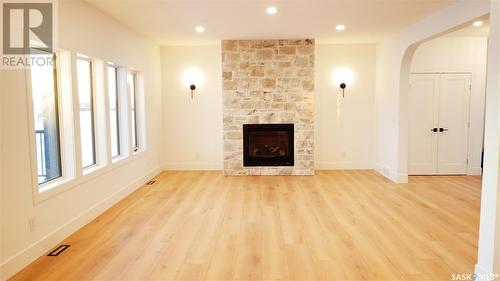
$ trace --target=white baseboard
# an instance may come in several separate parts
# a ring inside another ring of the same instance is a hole
[[[155,168],[148,173],[94,205],[74,218],[24,249],[17,254],[9,258],[0,265],[0,271],[2,274],[0,280],[6,280],[18,272],[66,238],[75,232],[121,200],[140,187],[148,180],[156,175],[160,172],[160,168]]]
[[[381,174],[383,176],[392,181],[395,181],[395,178],[392,178],[392,175],[395,174],[391,172],[389,168],[378,165],[376,165],[375,170]]]
[[[180,171],[187,170],[185,171],[194,170],[221,170],[223,169],[223,165],[222,163],[214,162],[180,162],[176,163],[165,163],[162,165],[162,169],[165,170]]]
[[[356,162],[316,162],[315,164],[315,168],[316,170],[327,169],[334,169],[332,170],[341,169],[347,169],[345,170],[354,169],[374,169],[374,164],[372,163]]]
[[[399,174],[395,174],[395,179],[397,180],[393,180],[394,182],[399,183],[408,183],[408,176],[407,174],[397,173]]]
[[[480,167],[470,167],[468,170],[468,175],[474,175],[472,176],[482,175],[482,168]]]
[[[222,163],[212,162],[180,162],[176,163],[165,163],[161,166],[163,170],[183,171],[196,170],[223,170],[223,166]],[[374,165],[372,163],[352,162],[315,162],[315,169],[374,169]]]
[[[407,174],[397,173],[393,171],[386,167],[383,167],[377,164],[375,170],[388,179],[396,183],[408,183],[408,176]]]

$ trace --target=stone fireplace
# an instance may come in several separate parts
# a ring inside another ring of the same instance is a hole
[[[223,113],[224,175],[314,175],[314,39],[300,39],[298,40],[228,40],[222,42]]]

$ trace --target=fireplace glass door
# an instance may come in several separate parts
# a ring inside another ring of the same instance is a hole
[[[294,166],[294,124],[243,124],[244,156],[244,166]]]

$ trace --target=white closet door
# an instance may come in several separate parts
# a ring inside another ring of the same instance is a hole
[[[410,78],[411,87],[408,100],[409,118],[409,136],[408,173],[411,175],[426,175],[435,174],[437,170],[437,165],[438,133],[431,130],[438,127],[439,97],[439,86],[440,74],[412,74]]]
[[[467,153],[469,110],[471,74],[442,74],[440,79],[439,104],[439,126],[440,130],[438,140],[438,161],[437,174],[466,174],[467,162]]]

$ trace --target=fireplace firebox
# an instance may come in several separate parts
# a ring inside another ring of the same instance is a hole
[[[294,166],[294,124],[243,124],[243,161],[244,166]]]

